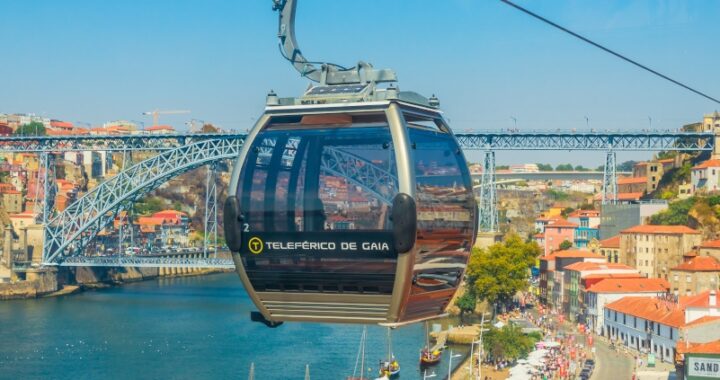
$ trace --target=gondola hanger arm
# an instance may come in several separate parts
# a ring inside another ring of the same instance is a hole
[[[389,69],[375,69],[371,64],[360,61],[356,66],[348,68],[335,64],[326,62],[315,62],[307,60],[299,48],[295,35],[295,17],[297,5],[297,0],[273,0],[273,10],[279,11],[279,24],[278,35],[281,53],[296,69],[302,76],[322,85],[337,85],[396,82],[397,78],[396,73]]]

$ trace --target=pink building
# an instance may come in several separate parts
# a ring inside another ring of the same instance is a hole
[[[572,243],[574,241],[575,231],[578,226],[577,224],[569,222],[564,219],[552,219],[545,225],[542,239],[537,239],[538,241],[542,241],[542,246],[544,250],[544,255],[548,255],[551,253],[560,249],[560,244],[564,241],[568,241]]]

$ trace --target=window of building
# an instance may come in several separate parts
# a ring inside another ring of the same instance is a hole
[[[689,283],[691,282],[691,275],[686,275],[686,282]]]
[[[679,279],[679,278],[678,274],[674,274],[673,278],[676,283]],[[677,288],[676,289],[677,291]]]

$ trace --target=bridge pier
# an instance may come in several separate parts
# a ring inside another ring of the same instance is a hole
[[[618,199],[617,171],[616,152],[612,149],[607,152],[604,170],[602,193],[602,205],[611,204],[616,204]]]
[[[495,152],[489,148],[485,150],[484,159],[483,170],[481,178],[479,207],[478,211],[479,231],[487,233],[493,233],[498,231],[497,192],[495,173]]]
[[[206,258],[212,253],[213,257],[217,257],[217,238],[218,234],[217,225],[217,188],[216,184],[217,180],[217,163],[214,163],[207,167],[206,190],[206,195],[204,225],[205,227],[203,239],[203,253]]]

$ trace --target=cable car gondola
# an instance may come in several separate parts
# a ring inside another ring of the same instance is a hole
[[[319,69],[307,62],[297,48],[292,29],[296,2],[279,0],[274,2],[280,13],[280,38],[285,54],[304,76],[319,83],[297,98],[281,98],[270,92],[265,111],[251,130],[235,164],[224,211],[225,236],[241,280],[259,311],[254,317],[272,327],[283,321],[347,322],[400,324],[441,316],[460,283],[476,233],[476,207],[470,177],[462,151],[439,110],[439,102],[392,86],[380,88],[379,84],[396,81],[391,70],[377,70],[364,62],[349,70],[327,63]]]

